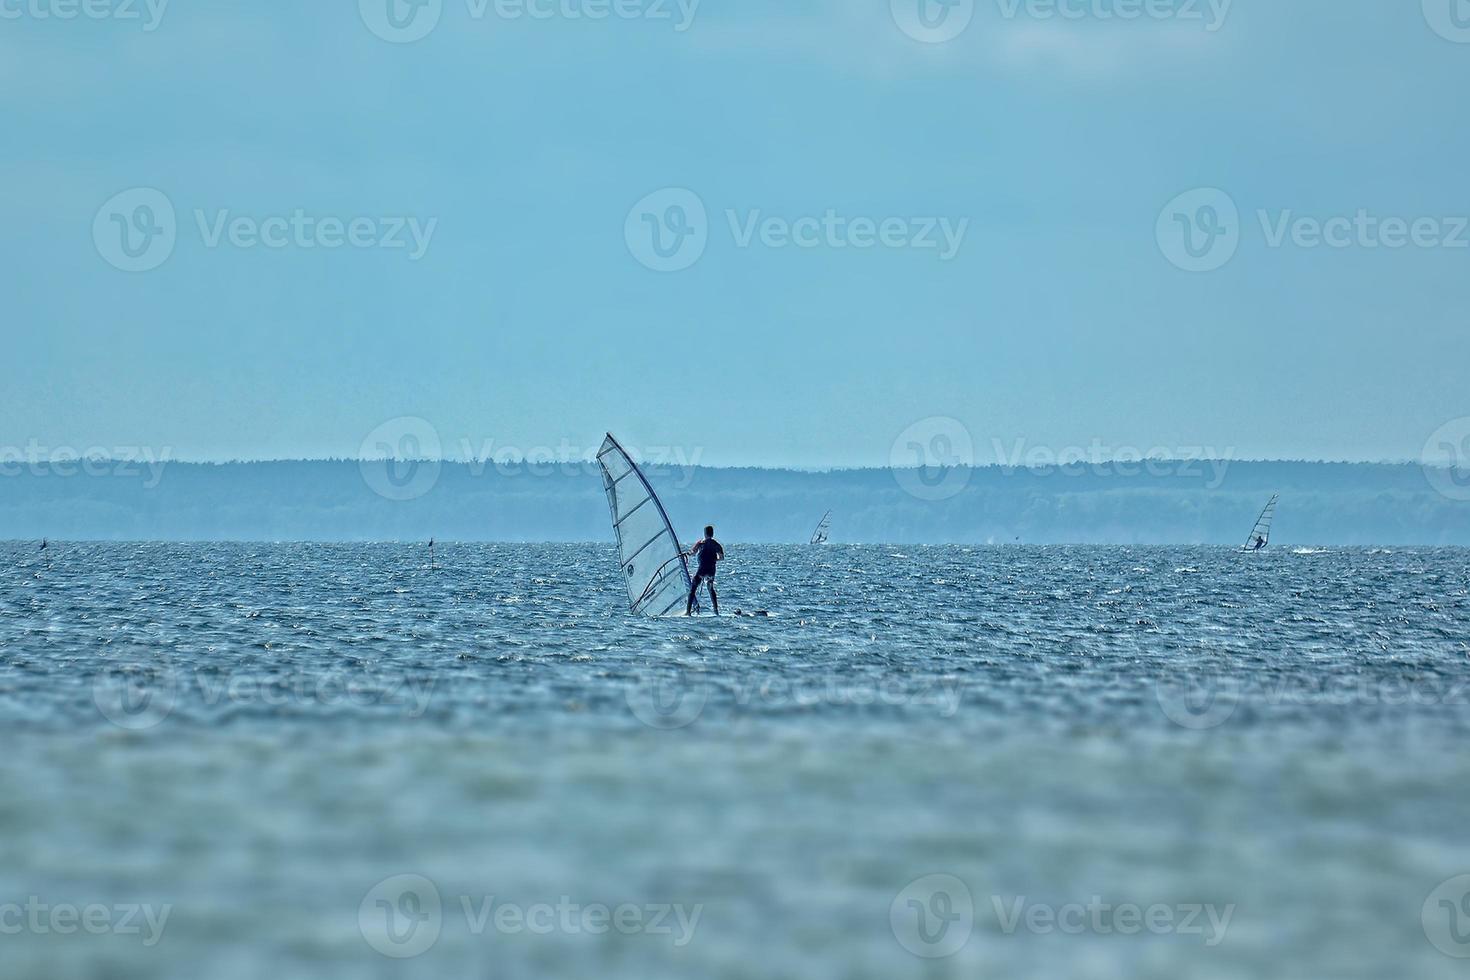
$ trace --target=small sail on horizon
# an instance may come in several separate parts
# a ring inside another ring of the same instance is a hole
[[[823,517],[819,524],[813,532],[810,542],[811,545],[824,545],[828,543],[831,524],[832,511],[829,510]]]
[[[692,580],[684,551],[662,505],[652,487],[628,454],[610,433],[597,456],[602,473],[618,548],[623,579],[628,589],[631,611],[638,615],[658,618],[682,607],[692,590]],[[700,610],[696,599],[695,612]]]
[[[1274,494],[1263,510],[1242,550],[1247,551],[1254,551],[1261,550],[1269,545],[1272,526],[1277,506],[1280,498],[1280,494]]]

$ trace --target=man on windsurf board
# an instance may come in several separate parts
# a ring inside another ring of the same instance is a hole
[[[686,616],[691,616],[699,587],[707,580],[715,615],[719,615],[718,600],[715,585],[718,562],[724,558],[724,549],[714,537],[714,526],[706,526],[704,539],[694,545],[686,554],[690,557],[698,557],[698,565],[686,607]]]

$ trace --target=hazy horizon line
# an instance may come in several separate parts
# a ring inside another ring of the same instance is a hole
[[[673,466],[702,470],[766,470],[815,474],[923,469],[1049,469],[1079,466],[1134,465],[1157,462],[1381,466],[1427,466],[1454,469],[1452,464],[1414,459],[1243,457],[1208,456],[1131,456],[1102,458],[1059,458],[1052,462],[1027,464],[996,461],[957,463],[951,466],[900,466],[876,464],[847,464],[811,467],[788,464],[711,464],[688,461],[637,459],[638,465],[653,468]],[[148,457],[170,465],[231,466],[289,464],[371,464],[386,463],[472,466],[559,465],[596,465],[595,457],[549,458],[516,457],[512,459],[435,457],[408,457],[292,456],[218,459],[176,457],[164,449],[164,455]],[[139,459],[105,455],[79,455],[61,459],[0,459],[0,463],[67,464],[84,461],[128,463]]]

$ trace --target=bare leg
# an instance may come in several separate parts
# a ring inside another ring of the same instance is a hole
[[[698,590],[702,581],[701,577],[696,576],[693,582],[686,605],[686,617],[692,616],[692,610],[697,598]]]
[[[718,599],[715,587],[715,580],[710,578],[708,585],[714,613],[718,617],[719,611]]]

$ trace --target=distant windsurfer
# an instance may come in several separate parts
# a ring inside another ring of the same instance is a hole
[[[1253,550],[1259,551],[1265,548],[1267,543],[1264,537],[1265,536],[1257,535]]]
[[[714,537],[714,526],[707,526],[704,531],[705,537],[686,553],[690,557],[698,557],[698,565],[686,606],[686,616],[691,616],[700,585],[707,581],[715,615],[719,615],[718,599],[715,587],[718,562],[724,558],[724,549]]]

